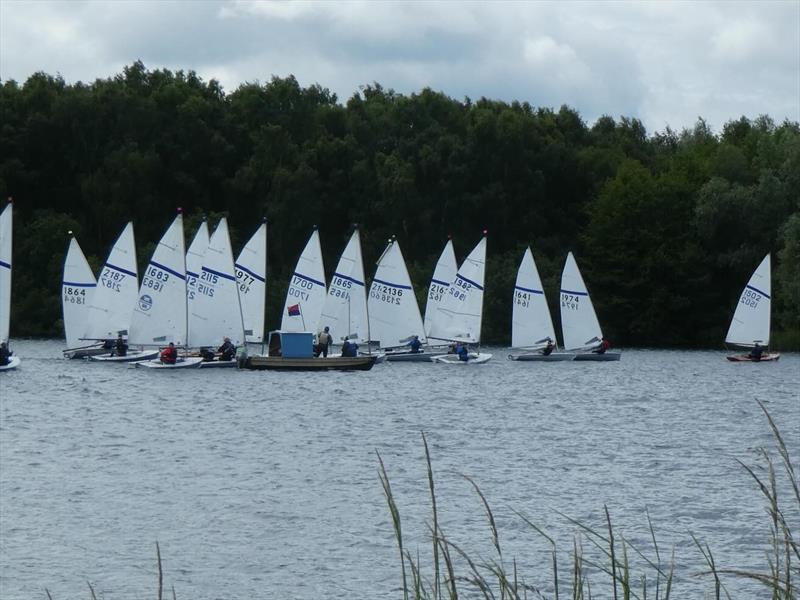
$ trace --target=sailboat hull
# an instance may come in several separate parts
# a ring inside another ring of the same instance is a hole
[[[471,353],[469,355],[469,361],[462,361],[456,354],[449,354],[437,356],[432,359],[435,362],[445,364],[460,364],[464,365],[475,364],[482,364],[487,362],[492,358],[492,354],[486,353]]]
[[[173,364],[162,363],[159,359],[137,362],[135,363],[136,367],[142,367],[152,369],[162,369],[169,370],[191,368],[199,368],[203,358],[197,357],[188,357],[186,358],[179,358],[177,362]]]
[[[110,350],[100,345],[92,345],[92,346],[69,348],[62,351],[64,358],[71,359],[81,359],[103,354],[107,354]]]
[[[571,361],[575,359],[576,354],[566,353],[552,353],[549,355],[544,355],[540,353],[533,352],[529,353],[508,354],[508,359],[513,361],[534,362],[556,362]]]
[[[769,354],[763,354],[759,360],[756,360],[748,355],[740,355],[726,356],[726,359],[731,362],[772,362],[777,361],[780,357],[780,353],[771,353]]]
[[[111,356],[110,354],[91,356],[88,359],[94,362],[115,363],[127,363],[153,359],[157,357],[159,353],[158,350],[151,351],[129,352],[124,356]]]
[[[11,356],[8,364],[0,367],[0,371],[9,371],[14,369],[18,367],[21,363],[21,359],[15,356]]]
[[[414,353],[410,352],[386,352],[386,360],[390,362],[432,362],[434,357],[446,354],[446,351],[438,353],[434,352],[420,352]]]
[[[576,354],[574,360],[579,361],[606,362],[611,361],[619,361],[621,356],[620,353],[607,352],[602,354],[594,353],[582,353]]]

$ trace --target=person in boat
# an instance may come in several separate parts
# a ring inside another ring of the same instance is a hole
[[[168,346],[161,351],[160,358],[161,362],[165,364],[176,364],[177,360],[177,351],[175,347],[173,342],[170,342]]]
[[[748,355],[748,357],[754,361],[760,361],[764,352],[764,348],[760,344],[756,342],[754,346]]]
[[[601,342],[592,352],[598,354],[605,354],[606,352],[611,346],[610,342],[604,337]]]
[[[204,362],[210,362],[214,360],[215,354],[211,348],[207,347],[201,347],[199,352]]]
[[[113,351],[115,344],[114,340],[109,339],[105,339],[103,343],[102,349],[105,350]]]
[[[414,335],[412,340],[409,343],[411,353],[419,353],[422,345],[419,339],[419,335]]]
[[[126,356],[128,347],[127,343],[123,340],[122,334],[118,334],[114,347],[112,351],[112,356],[122,357]]]
[[[228,361],[232,360],[235,356],[236,352],[236,347],[232,343],[229,337],[225,337],[223,343],[217,350],[220,355],[220,360],[224,361]]]
[[[0,345],[0,366],[7,366],[10,362],[10,358],[12,354],[6,342],[2,342]]]
[[[555,347],[553,343],[552,339],[548,338],[546,346],[542,349],[542,354],[545,356],[549,356],[553,351]]]
[[[325,326],[322,332],[318,333],[317,340],[317,346],[315,354],[318,357],[321,353],[323,357],[327,357],[330,347],[332,344],[332,337],[329,332],[329,327]]]
[[[456,353],[458,356],[460,361],[467,362],[469,359],[469,353],[467,348],[465,344],[457,343],[456,346]]]
[[[352,342],[348,339],[345,339],[342,348],[342,357],[357,357],[358,345]]]

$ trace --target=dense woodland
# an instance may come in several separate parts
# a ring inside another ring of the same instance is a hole
[[[179,206],[186,210],[188,240],[202,215],[228,216],[236,253],[265,216],[269,223],[268,328],[277,327],[291,270],[314,225],[319,225],[327,273],[331,273],[355,223],[360,224],[368,278],[389,236],[396,235],[406,256],[423,311],[429,277],[449,234],[461,261],[488,228],[488,257],[483,337],[486,342],[507,344],[510,339],[512,289],[525,246],[532,247],[556,321],[560,272],[569,249],[575,253],[607,336],[617,345],[677,347],[720,347],[741,289],[765,254],[773,255],[773,346],[800,346],[800,126],[794,122],[775,123],[767,116],[732,119],[717,133],[700,118],[691,130],[648,133],[637,119],[604,116],[589,126],[573,108],[537,108],[526,102],[454,99],[428,88],[407,97],[372,83],[343,102],[321,86],[301,87],[293,76],[243,85],[230,93],[191,72],[150,70],[137,61],[112,78],[70,85],[61,78],[38,72],[23,83],[8,80],[0,85],[0,193],[15,198],[12,336],[60,336],[60,283],[69,230],[74,231],[93,267],[98,268],[126,222],[133,219],[142,267]]]

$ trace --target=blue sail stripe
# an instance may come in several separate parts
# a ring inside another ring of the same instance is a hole
[[[197,273],[193,272],[187,271],[187,275],[196,278],[200,277],[199,276]]]
[[[152,260],[150,264],[158,268],[179,278],[185,281],[185,275],[179,273],[167,267],[153,261]]]
[[[538,290],[526,288],[519,286],[515,286],[515,289],[526,292],[543,295],[545,293],[541,290]]]
[[[462,280],[470,284],[480,290],[483,290],[484,288],[476,283],[466,278],[461,275],[457,275],[457,278]]]
[[[450,283],[441,281],[440,280],[432,279],[431,283],[436,283],[436,284],[444,286],[449,287]]]
[[[750,289],[760,294],[766,298],[770,300],[770,296],[757,288],[748,284],[747,286],[746,284],[746,288]]]
[[[106,267],[110,268],[119,272],[130,276],[136,278],[137,276],[136,274],[132,272],[122,268],[116,266],[110,263],[106,263]]]
[[[236,281],[235,277],[228,274],[217,271],[204,266],[203,265],[202,271],[210,273],[231,281]]]
[[[11,264],[3,261],[0,261],[0,267],[11,269]]]
[[[96,283],[81,283],[64,281],[63,280],[62,285],[66,286],[77,287],[83,287],[87,288],[92,287],[96,287]]]
[[[411,290],[411,286],[408,286],[389,282],[381,280],[375,279],[373,279],[373,282],[384,285],[396,288],[402,289],[406,289]]]
[[[235,262],[235,268],[239,269],[253,277],[259,281],[263,283],[265,282],[265,277],[263,277],[241,265]]]
[[[334,277],[338,277],[345,280],[350,281],[358,285],[364,286],[364,283],[357,280],[351,277],[339,274],[340,273],[334,273]]]
[[[561,293],[569,294],[573,295],[582,296],[589,296],[588,292],[583,292],[573,291],[561,289]]]
[[[325,284],[312,278],[296,272],[293,275],[304,280],[320,286],[324,288]]]

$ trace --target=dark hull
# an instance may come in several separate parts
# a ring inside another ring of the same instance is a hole
[[[596,362],[619,361],[621,356],[620,353],[607,352],[602,354],[594,353],[584,353],[576,354],[574,360],[577,361],[592,361]]]
[[[254,370],[314,371],[341,370],[345,371],[362,370],[370,370],[376,362],[376,356],[343,357],[293,358],[256,356],[248,358],[243,368]]]

